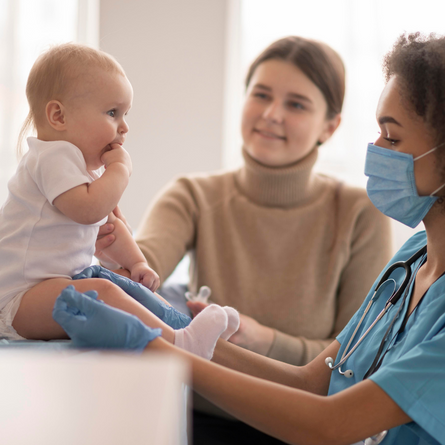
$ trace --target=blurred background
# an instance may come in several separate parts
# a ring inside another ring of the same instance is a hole
[[[400,33],[416,31],[444,33],[445,2],[441,0],[422,0],[422,6],[411,0],[319,0],[315,2],[291,0],[0,0],[0,205],[6,200],[7,182],[17,166],[16,149],[18,133],[27,113],[25,86],[28,73],[36,57],[51,44],[72,41],[82,42],[109,52],[122,64],[134,88],[134,103],[128,119],[130,131],[125,145],[133,160],[133,176],[120,204],[131,225],[137,227],[148,204],[165,185],[180,174],[236,168],[241,162],[240,114],[244,92],[243,82],[248,65],[270,42],[287,35],[299,35],[325,41],[340,53],[346,65],[347,86],[342,125],[332,139],[322,147],[317,169],[363,187],[366,183],[363,168],[367,143],[375,140],[378,128],[374,116],[379,95],[384,83],[380,65],[383,57]],[[400,224],[394,223],[394,250],[414,232]]]

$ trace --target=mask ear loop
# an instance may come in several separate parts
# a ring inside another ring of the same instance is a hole
[[[443,185],[438,188],[433,192],[432,192],[430,196],[432,197],[438,192],[445,187],[445,182]]]
[[[436,150],[442,146],[445,145],[445,142],[444,142],[435,147],[423,154],[415,158],[413,158],[413,161],[416,161],[426,156],[432,152]]]
[[[445,145],[445,142],[444,142],[433,148],[427,152],[415,158],[413,158],[413,161],[416,161],[426,156],[432,152],[433,152],[442,146]],[[435,194],[445,187],[445,184],[442,185],[429,195],[430,197],[434,197]]]

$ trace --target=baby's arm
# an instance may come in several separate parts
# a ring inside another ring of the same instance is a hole
[[[124,191],[128,184],[132,169],[131,159],[125,149],[118,144],[113,144],[110,150],[104,153],[101,159],[107,169],[101,177],[89,184],[83,184],[73,188],[63,193],[56,198],[53,203],[62,213],[76,222],[82,224],[94,224],[109,215],[117,205]]]
[[[111,212],[109,216],[108,222],[114,224],[115,229],[113,233],[116,238],[112,244],[103,250],[108,257],[130,271],[132,280],[141,283],[154,292],[159,287],[160,281],[159,277],[156,272],[149,267],[145,258],[124,223]]]

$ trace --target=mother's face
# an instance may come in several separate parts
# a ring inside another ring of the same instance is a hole
[[[283,166],[291,164],[303,158],[316,146],[317,142],[325,142],[333,133],[340,123],[340,114],[330,120],[326,119],[327,109],[327,103],[322,93],[314,83],[298,68],[293,64],[279,60],[268,60],[257,67],[252,77],[247,90],[242,116],[242,135],[246,151],[257,161],[268,166]]]

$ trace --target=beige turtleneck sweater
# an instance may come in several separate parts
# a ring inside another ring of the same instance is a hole
[[[361,304],[373,282],[391,256],[389,221],[369,202],[365,190],[348,186],[335,179],[311,172],[318,154],[315,150],[300,162],[285,168],[272,168],[261,165],[244,152],[245,165],[239,170],[215,174],[206,174],[183,177],[168,186],[148,210],[137,234],[137,242],[149,263],[164,281],[187,252],[191,255],[190,286],[193,291],[206,284],[212,289],[212,301],[221,305],[230,305],[261,323],[275,329],[275,337],[267,356],[296,365],[306,364],[321,352],[343,328]]]

